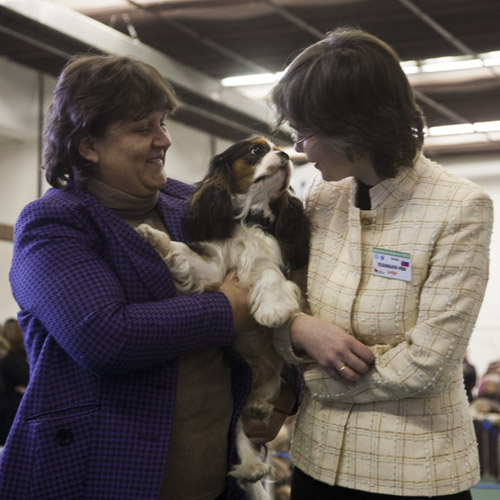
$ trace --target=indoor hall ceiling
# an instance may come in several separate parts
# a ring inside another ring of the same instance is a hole
[[[69,6],[90,17],[166,54],[170,57],[216,80],[231,76],[282,71],[293,54],[322,37],[324,33],[338,26],[357,26],[382,38],[396,50],[402,61],[427,59],[450,56],[476,57],[477,55],[500,50],[500,0],[367,0],[195,0],[150,2],[143,0],[116,1],[114,6],[105,7],[106,2],[55,0],[59,4]],[[442,72],[439,76],[419,75],[410,78],[429,126],[496,121],[500,120],[500,69],[491,67],[474,73]],[[56,75],[65,62],[66,54],[87,51],[88,44],[78,42],[78,36],[61,38],[61,53],[44,49],[44,40],[52,35],[39,26],[22,26],[27,38],[13,36],[10,31],[0,30],[0,54],[26,65]],[[214,123],[211,117],[187,112],[180,115],[183,121],[233,140],[240,138],[246,132],[234,129],[226,123]],[[453,145],[454,150],[500,150],[500,141],[493,136],[483,145]],[[207,106],[206,100],[199,102],[194,94],[186,97],[190,108]],[[16,31],[16,23],[9,18],[3,18],[0,8],[0,23]],[[38,44],[31,43],[30,38],[37,29]],[[209,113],[217,113],[217,109],[211,109]]]

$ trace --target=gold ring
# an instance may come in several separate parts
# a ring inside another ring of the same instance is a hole
[[[338,371],[340,374],[348,367],[345,365],[343,365]]]

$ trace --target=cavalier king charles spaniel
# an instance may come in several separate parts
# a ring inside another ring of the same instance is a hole
[[[196,185],[184,223],[190,246],[170,239],[168,235],[143,224],[137,228],[138,233],[155,248],[169,268],[179,293],[190,294],[217,289],[230,269],[235,271],[238,281],[249,289],[249,309],[258,325],[254,331],[235,334],[234,345],[252,367],[252,389],[242,417],[269,419],[273,411],[272,402],[279,394],[283,362],[273,347],[271,328],[284,325],[302,310],[302,296],[298,286],[287,278],[289,271],[304,267],[308,261],[310,229],[301,201],[292,192],[289,184],[292,173],[292,164],[287,154],[262,137],[254,137],[235,144],[212,159],[206,177]],[[269,468],[262,461],[258,452],[245,434],[240,420],[237,431],[237,446],[240,462],[230,474],[235,477],[252,498],[265,498],[266,494],[260,480],[269,473]]]

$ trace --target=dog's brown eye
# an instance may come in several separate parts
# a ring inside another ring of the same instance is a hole
[[[264,148],[263,147],[259,145],[256,145],[251,148],[250,153],[251,154],[254,156],[260,155],[264,152]]]

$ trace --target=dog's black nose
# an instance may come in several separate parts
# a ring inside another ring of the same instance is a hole
[[[282,151],[281,151],[278,153],[280,157],[284,158],[285,160],[289,160],[289,156],[286,152]]]

